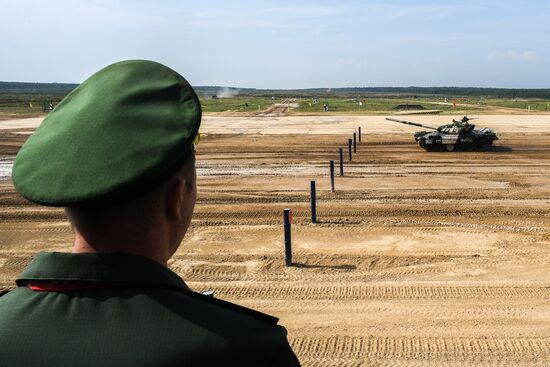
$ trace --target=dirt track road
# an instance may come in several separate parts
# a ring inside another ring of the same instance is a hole
[[[238,119],[207,115],[198,154],[199,194],[193,226],[170,265],[195,290],[213,289],[219,297],[278,316],[289,331],[289,338],[304,366],[549,366],[550,358],[550,116],[499,116],[500,124],[485,115],[478,125],[494,127],[501,137],[496,148],[490,152],[426,153],[411,142],[414,128],[392,124],[376,116],[361,121],[355,117],[290,117]],[[72,236],[61,210],[36,207],[17,197],[8,179],[0,180],[0,284],[7,288],[36,250],[67,251]],[[337,160],[337,152],[360,122],[365,134],[352,163],[345,162],[345,177],[336,177],[336,193],[328,192],[328,160]],[[293,233],[294,267],[283,267],[282,210],[288,206],[294,211]],[[319,224],[309,224],[309,179],[317,180]],[[0,158],[11,155],[20,138],[9,129],[0,133],[11,137],[13,144],[3,144]],[[411,116],[411,120],[436,124],[442,116]]]
[[[230,134],[295,135],[309,134],[316,135],[322,135],[326,134],[337,135],[349,130],[353,131],[357,126],[361,126],[365,134],[383,135],[387,137],[392,134],[412,134],[417,128],[388,121],[382,116],[346,115],[341,116],[332,114],[316,115],[299,114],[284,116],[288,109],[288,104],[276,104],[269,109],[259,114],[242,114],[242,116],[228,116],[223,113],[208,114],[202,117],[201,133]],[[469,115],[470,118],[475,118],[474,122],[479,128],[487,126],[494,129],[498,132],[519,133],[549,133],[550,114],[537,114],[533,113],[525,115],[516,114],[512,115]],[[433,126],[437,126],[451,122],[452,118],[459,118],[463,116],[433,115],[416,115],[402,116],[398,118]],[[0,121],[0,130],[29,129],[34,129],[42,122],[42,118],[32,118]]]

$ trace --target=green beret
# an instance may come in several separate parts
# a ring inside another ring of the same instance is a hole
[[[139,60],[116,62],[93,75],[73,91],[47,116],[39,127],[21,148],[14,162],[12,177],[16,190],[27,199],[39,204],[51,206],[71,206],[112,204],[127,201],[149,192],[163,184],[181,168],[190,153],[201,122],[201,107],[197,96],[187,81],[174,70],[155,62]]]

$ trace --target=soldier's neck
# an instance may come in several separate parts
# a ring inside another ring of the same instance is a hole
[[[147,257],[165,266],[172,255],[167,247],[162,245],[166,242],[160,239],[142,238],[138,240],[136,239],[121,238],[121,236],[113,236],[107,239],[103,238],[99,238],[92,236],[85,236],[77,230],[75,230],[75,238],[73,246],[72,253],[125,253]]]

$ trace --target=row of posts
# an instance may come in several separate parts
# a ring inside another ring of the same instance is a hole
[[[284,230],[285,256],[285,266],[292,266],[291,235],[292,211],[288,208],[283,210]],[[315,180],[310,180],[310,203],[311,223],[315,224],[317,222],[316,209],[316,184]],[[353,135],[353,139],[348,139],[348,151],[349,161],[352,162],[352,146],[353,148],[353,154],[357,153],[357,140],[360,144],[362,139],[361,132],[361,127],[358,127],[358,133],[354,132]],[[335,179],[334,160],[330,160],[329,163],[330,187],[330,192],[335,192]],[[344,177],[343,148],[339,148],[339,176]]]

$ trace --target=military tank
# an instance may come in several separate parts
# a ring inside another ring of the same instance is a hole
[[[438,127],[432,127],[413,122],[390,118],[386,118],[386,120],[414,126],[423,127],[433,131],[419,131],[414,134],[414,138],[419,145],[427,151],[445,151],[482,150],[492,145],[498,138],[492,129],[486,127],[476,130],[474,124],[469,123],[472,119],[465,116],[460,120],[455,120],[450,124],[443,125]]]

